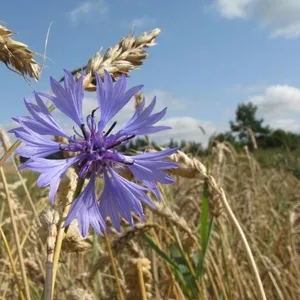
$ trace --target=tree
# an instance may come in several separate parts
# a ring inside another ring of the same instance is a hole
[[[256,115],[257,111],[257,106],[250,102],[246,104],[239,104],[236,110],[236,115],[235,122],[230,121],[230,127],[233,132],[239,132],[238,137],[241,143],[245,145],[251,146],[252,145],[250,136],[249,132],[252,131],[259,145],[260,144],[264,144],[265,137],[271,132],[269,126],[263,126],[264,119],[258,119]]]

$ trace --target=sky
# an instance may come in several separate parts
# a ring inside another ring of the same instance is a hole
[[[39,82],[33,82],[31,87],[20,76],[7,70],[4,64],[0,64],[0,88],[1,94],[0,127],[11,128],[15,126],[11,120],[12,116],[27,114],[23,102],[24,97],[31,99],[33,90],[46,92],[50,90],[49,76],[60,79],[64,69],[71,70],[86,64],[88,60],[102,47],[104,51],[118,42],[120,38],[127,35],[132,28],[135,36],[158,27],[162,30],[156,41],[157,45],[147,50],[151,57],[146,60],[140,69],[132,71],[128,80],[128,87],[144,83],[143,91],[148,104],[156,94],[158,110],[168,106],[167,114],[161,123],[170,125],[173,129],[154,135],[152,139],[162,142],[172,139],[194,140],[205,144],[211,134],[229,129],[229,120],[234,119],[236,106],[240,103],[254,102],[258,107],[258,115],[273,128],[281,128],[295,132],[300,131],[300,44],[300,0],[190,0],[186,1],[130,0],[125,1],[93,0],[43,1],[31,0],[18,2],[18,10],[14,1],[5,1],[2,5],[0,20],[11,30],[15,32],[15,39],[24,43],[39,54],[43,53],[47,30],[53,21],[48,42],[46,64]],[[95,94],[86,92],[86,112],[96,107]],[[133,101],[119,114],[120,121],[125,121],[133,112]],[[71,126],[63,117],[56,113],[64,126]],[[205,136],[200,129],[200,125],[206,130]],[[42,56],[37,56],[37,61],[42,62]]]

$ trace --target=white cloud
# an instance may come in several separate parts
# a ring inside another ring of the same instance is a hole
[[[77,6],[69,12],[68,11],[68,16],[72,23],[77,24],[80,19],[89,18],[92,16],[96,17],[100,17],[106,15],[108,11],[108,6],[105,0],[85,0],[87,1],[82,1],[80,5]]]
[[[300,89],[291,86],[285,85],[274,85],[266,88],[264,94],[255,96],[248,99],[249,101],[254,103],[258,108],[258,115],[264,118],[267,123],[274,128],[281,128],[286,130],[295,131],[300,130]]]
[[[270,124],[272,128],[281,129],[294,132],[299,132],[300,130],[300,122],[296,119],[274,119],[268,122]]]
[[[222,17],[230,19],[253,19],[258,21],[262,26],[270,28],[272,37],[296,38],[300,36],[300,0],[215,0],[213,4]]]
[[[130,27],[137,28],[143,28],[155,25],[156,21],[155,19],[147,16],[143,16],[143,17],[133,19],[130,23]]]
[[[211,122],[205,121],[201,121],[197,119],[187,116],[180,117],[168,118],[159,123],[159,125],[170,126],[172,129],[157,133],[152,136],[152,140],[162,143],[168,142],[171,138],[174,140],[181,141],[181,140],[201,142],[205,146],[207,146],[208,140],[211,135],[217,132],[228,129],[220,124],[214,124]],[[204,135],[200,127],[200,126],[204,129],[205,133]]]
[[[285,27],[279,28],[278,28],[272,32],[271,37],[279,37],[292,38],[296,38],[300,36],[300,21],[298,22],[296,22]]]
[[[300,113],[300,89],[291,86],[285,85],[275,85],[273,86],[269,86],[265,91],[264,95],[255,96],[250,98],[250,100],[257,105],[262,113],[276,117],[285,114]]]
[[[247,7],[252,0],[218,0],[214,2],[217,9],[223,17],[230,19],[239,18],[245,19],[247,16]]]
[[[157,102],[156,106],[159,110],[167,106],[168,107],[168,111],[180,111],[184,110],[193,102],[185,98],[179,98],[171,93],[170,92],[158,89],[154,89],[154,90],[147,92],[144,94],[146,101],[150,102],[156,95]]]

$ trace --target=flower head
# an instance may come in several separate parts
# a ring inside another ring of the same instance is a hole
[[[176,164],[164,159],[178,149],[171,149],[158,152],[145,153],[133,156],[128,156],[117,151],[117,146],[125,144],[135,136],[153,133],[170,128],[165,126],[153,126],[166,114],[166,108],[157,113],[152,113],[156,102],[155,97],[146,109],[144,100],[127,123],[118,132],[113,133],[116,122],[106,129],[108,123],[129,101],[143,86],[136,86],[126,91],[126,77],[123,76],[114,84],[110,75],[106,71],[103,80],[97,75],[97,104],[95,109],[84,119],[82,112],[82,108],[84,92],[82,75],[77,82],[69,72],[65,71],[64,87],[51,77],[50,81],[53,94],[35,93],[36,104],[23,100],[31,116],[12,118],[21,126],[10,131],[25,144],[16,151],[21,155],[30,159],[20,167],[41,173],[36,184],[41,187],[50,186],[49,197],[52,205],[54,202],[56,193],[61,180],[69,167],[76,166],[80,180],[88,178],[89,182],[78,197],[74,200],[65,222],[65,226],[77,218],[80,230],[83,236],[86,236],[90,224],[100,235],[106,226],[104,220],[109,216],[115,228],[120,229],[120,216],[133,225],[132,213],[136,213],[142,220],[143,216],[142,202],[153,207],[153,204],[146,191],[152,192],[159,200],[160,196],[155,182],[166,183],[173,183],[173,179],[162,170],[176,167]],[[43,101],[43,97],[48,99],[64,114],[77,124],[73,135],[67,134],[53,118]],[[60,151],[74,152],[78,155],[71,158],[63,159],[47,159],[46,157]],[[103,178],[104,182],[103,192],[97,200],[95,185],[97,176]],[[129,169],[136,179],[133,183],[118,174],[123,169]],[[67,144],[58,143],[48,138],[49,135],[65,136],[68,140]]]

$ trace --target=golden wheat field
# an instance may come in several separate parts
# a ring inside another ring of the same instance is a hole
[[[165,170],[175,178],[175,184],[159,186],[163,201],[156,202],[156,209],[144,206],[145,218],[143,224],[136,216],[134,228],[122,219],[119,234],[107,220],[109,230],[101,237],[91,229],[86,238],[82,238],[75,220],[66,228],[62,227],[77,188],[76,169],[70,169],[66,174],[58,190],[54,207],[49,205],[48,188],[38,188],[36,184],[37,174],[29,171],[19,171],[20,159],[13,151],[20,145],[18,141],[12,143],[5,131],[1,131],[0,196],[0,299],[65,299],[69,300],[114,299],[127,300],[174,299],[222,299],[226,300],[267,299],[296,300],[300,298],[300,182],[289,169],[261,166],[247,147],[238,152],[228,143],[221,143],[216,140],[211,143],[206,156],[192,156],[187,148],[171,155],[168,159],[178,164],[178,168]],[[159,28],[135,38],[131,33],[103,54],[99,53],[89,59],[84,69],[86,73],[83,82],[86,91],[95,91],[95,72],[102,76],[105,68],[115,81],[121,74],[127,74],[140,66],[147,57],[146,48],[154,46]],[[23,76],[39,78],[40,70],[33,57],[34,53],[25,45],[12,39],[12,32],[0,25],[0,59]],[[142,99],[139,93],[135,98],[137,109]],[[153,151],[149,137],[145,136],[149,149]],[[81,70],[74,70],[72,75],[77,76]],[[100,181],[97,188],[103,189]],[[123,173],[129,180],[131,175]]]

